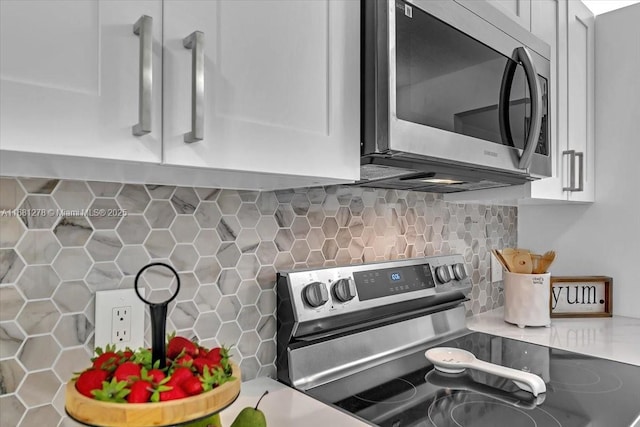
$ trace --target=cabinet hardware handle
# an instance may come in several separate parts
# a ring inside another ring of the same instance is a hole
[[[563,187],[563,191],[579,192],[584,190],[583,186],[584,182],[584,175],[583,171],[584,165],[584,153],[573,150],[566,150],[568,151],[563,151],[563,155],[570,155],[569,168],[569,175],[570,173],[569,186],[567,187]],[[575,169],[576,157],[579,158],[578,175],[578,186],[575,185]]]
[[[583,171],[584,163],[584,153],[580,152],[577,152],[575,156],[579,158],[579,182],[578,186],[575,191],[583,191],[584,177]]]
[[[134,136],[141,136],[151,132],[152,116],[152,85],[153,81],[152,77],[153,73],[152,69],[153,51],[153,37],[152,30],[153,18],[143,14],[133,26],[133,34],[140,36],[139,71],[139,109],[138,114],[139,118],[139,122],[131,128]]]
[[[500,128],[502,138],[509,146],[514,146],[509,123],[509,99],[511,87],[517,63],[522,63],[525,73],[530,92],[532,117],[526,142],[522,153],[519,160],[518,168],[523,169],[527,169],[530,167],[537,144],[539,138],[543,115],[542,91],[536,70],[528,50],[524,47],[519,47],[514,50],[511,59],[514,61],[508,61],[507,65],[503,74],[500,92],[499,112]]]
[[[183,40],[183,46],[187,49],[192,50],[191,115],[191,131],[184,135],[184,142],[189,143],[200,141],[204,138],[204,33],[200,31],[195,31]]]

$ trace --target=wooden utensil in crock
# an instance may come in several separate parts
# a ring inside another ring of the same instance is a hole
[[[530,253],[528,250],[508,248],[506,248],[501,251],[501,253],[505,262],[509,268],[509,271],[513,273],[528,274],[532,274],[532,262]]]

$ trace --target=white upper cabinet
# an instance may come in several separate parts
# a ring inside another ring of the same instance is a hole
[[[200,1],[166,0],[164,6],[165,81],[164,86],[164,164],[231,170],[243,170],[313,177],[328,177],[349,181],[359,179],[360,101],[359,34],[359,2],[326,0],[304,1]],[[199,47],[184,48],[184,39],[197,30]],[[196,141],[186,142],[184,137],[194,128],[202,130]],[[202,82],[202,87],[193,86],[193,78]]]
[[[591,202],[595,200],[594,115],[594,93],[595,73],[594,50],[595,20],[591,11],[581,1],[545,0],[536,0],[532,5],[532,32],[552,46],[552,87],[550,104],[552,108],[552,122],[554,175],[550,178],[532,182],[528,196],[530,201],[549,200]]]
[[[162,5],[160,1],[37,1],[1,0],[0,5],[0,146],[2,150],[157,163],[161,161],[161,129],[162,50],[161,45]],[[150,133],[134,137],[131,128],[139,122],[141,48],[149,50],[142,56],[152,68],[152,75],[144,75],[150,79],[145,107],[149,110]],[[148,16],[146,34],[134,35],[134,24],[144,15]]]
[[[258,189],[274,189],[351,182],[359,179],[360,111],[360,2],[356,0],[259,0],[253,1],[183,0],[147,1],[49,0],[39,1],[1,0],[1,112],[0,157],[1,174]],[[144,15],[143,24],[134,35],[134,25]]]
[[[594,160],[595,150],[595,123],[594,106],[595,92],[594,88],[595,80],[595,18],[591,11],[580,1],[568,1],[568,79],[568,151],[576,152],[568,160],[568,186],[575,188],[569,191],[568,199],[572,201],[595,201],[595,164]]]

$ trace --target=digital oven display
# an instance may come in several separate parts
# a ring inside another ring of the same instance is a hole
[[[359,298],[361,301],[436,287],[428,264],[422,265],[408,266],[370,271],[358,272],[354,272],[353,275]]]

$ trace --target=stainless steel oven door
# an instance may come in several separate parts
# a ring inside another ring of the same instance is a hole
[[[549,60],[522,42],[500,30],[456,2],[425,0],[387,0],[388,51],[388,134],[387,145],[377,148],[391,155],[426,157],[543,177],[551,175],[549,114],[547,105],[550,69]],[[533,45],[549,47],[538,41]]]

